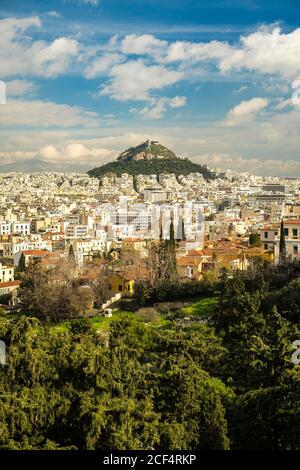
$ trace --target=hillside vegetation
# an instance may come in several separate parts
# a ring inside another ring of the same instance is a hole
[[[201,173],[205,179],[213,179],[213,173],[205,166],[194,163],[187,159],[179,159],[174,152],[158,142],[149,140],[137,146],[129,148],[120,154],[117,160],[106,164],[89,171],[88,175],[99,178],[108,173],[113,173],[119,176],[124,172],[133,176],[141,174],[146,175],[155,174],[157,175],[166,173],[178,175],[187,175],[191,173]]]
[[[210,170],[205,166],[194,163],[187,159],[180,159],[176,160],[166,159],[152,159],[154,160],[124,161],[118,161],[109,163],[89,171],[88,175],[99,178],[108,173],[114,173],[119,177],[123,172],[135,176],[141,174],[145,175],[169,173],[177,176],[182,175],[186,175],[197,172],[203,175],[204,179],[212,179],[213,176]]]

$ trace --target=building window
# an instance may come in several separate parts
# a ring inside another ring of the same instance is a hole
[[[288,228],[284,228],[284,235],[287,236],[289,235],[289,229]]]
[[[264,238],[268,238],[268,232],[265,232],[264,234]]]
[[[267,250],[268,250],[268,244],[264,244],[264,249]]]
[[[121,285],[119,285],[119,292],[122,292],[123,288],[123,286]]]
[[[293,253],[294,255],[298,255],[299,252],[298,245],[294,246],[293,247]]]
[[[297,238],[298,236],[298,229],[293,229],[293,237]]]

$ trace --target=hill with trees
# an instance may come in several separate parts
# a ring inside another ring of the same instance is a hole
[[[146,175],[158,174],[157,175],[165,173],[178,175],[187,175],[191,173],[201,173],[205,179],[212,179],[213,175],[207,166],[197,164],[187,159],[178,158],[175,153],[157,142],[147,141],[137,146],[130,148],[120,154],[117,160],[106,164],[89,171],[88,175],[99,178],[108,173],[113,173],[119,176],[124,173],[134,176],[141,174]]]

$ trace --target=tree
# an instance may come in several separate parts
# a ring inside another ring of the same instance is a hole
[[[267,386],[274,385],[279,376],[283,371],[288,355],[288,348],[294,333],[287,328],[287,324],[275,309],[265,312],[261,306],[267,292],[265,284],[253,293],[248,292],[244,281],[240,275],[236,274],[233,279],[225,280],[218,308],[213,315],[212,322],[216,329],[223,339],[223,343],[227,350],[222,362],[224,368],[222,376],[233,385],[238,392],[243,393],[251,389]]]
[[[184,220],[182,220],[182,240],[185,241],[186,241],[185,228]]]
[[[249,237],[249,245],[252,246],[257,247],[261,245],[260,235],[257,233],[251,233]]]
[[[44,289],[47,284],[49,275],[46,271],[42,266],[39,260],[30,262],[26,270],[23,274],[21,278],[22,283],[18,294],[23,311],[33,312],[37,314],[41,314],[45,308],[45,293]]]
[[[17,271],[19,272],[17,273],[24,273],[26,270],[26,259],[24,253],[22,252],[18,265]]]
[[[70,264],[72,264],[75,268],[76,264],[76,259],[74,249],[72,244],[70,244],[69,249],[68,259]]]
[[[89,310],[94,298],[93,294],[91,290],[82,290],[82,287],[75,276],[75,264],[69,261],[65,262],[61,262],[59,266],[47,271],[39,261],[30,264],[22,277],[22,282],[19,294],[22,311],[34,313],[38,317],[45,319],[49,318],[55,320],[60,318],[73,317],[84,315]]]
[[[284,223],[282,219],[280,229],[280,234],[279,253],[279,263],[281,264],[285,264],[286,262],[286,247],[285,238]]]

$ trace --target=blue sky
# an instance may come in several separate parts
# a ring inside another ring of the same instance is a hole
[[[299,137],[300,108],[298,94],[300,87],[300,6],[298,0],[219,0],[204,1],[190,0],[54,0],[42,1],[0,0],[0,79],[6,83],[7,103],[0,106],[0,156],[3,163],[36,158],[52,161],[76,162],[91,165],[101,164],[113,159],[120,151],[149,137],[168,145],[179,154],[209,165],[267,175],[271,174],[300,176]]]

